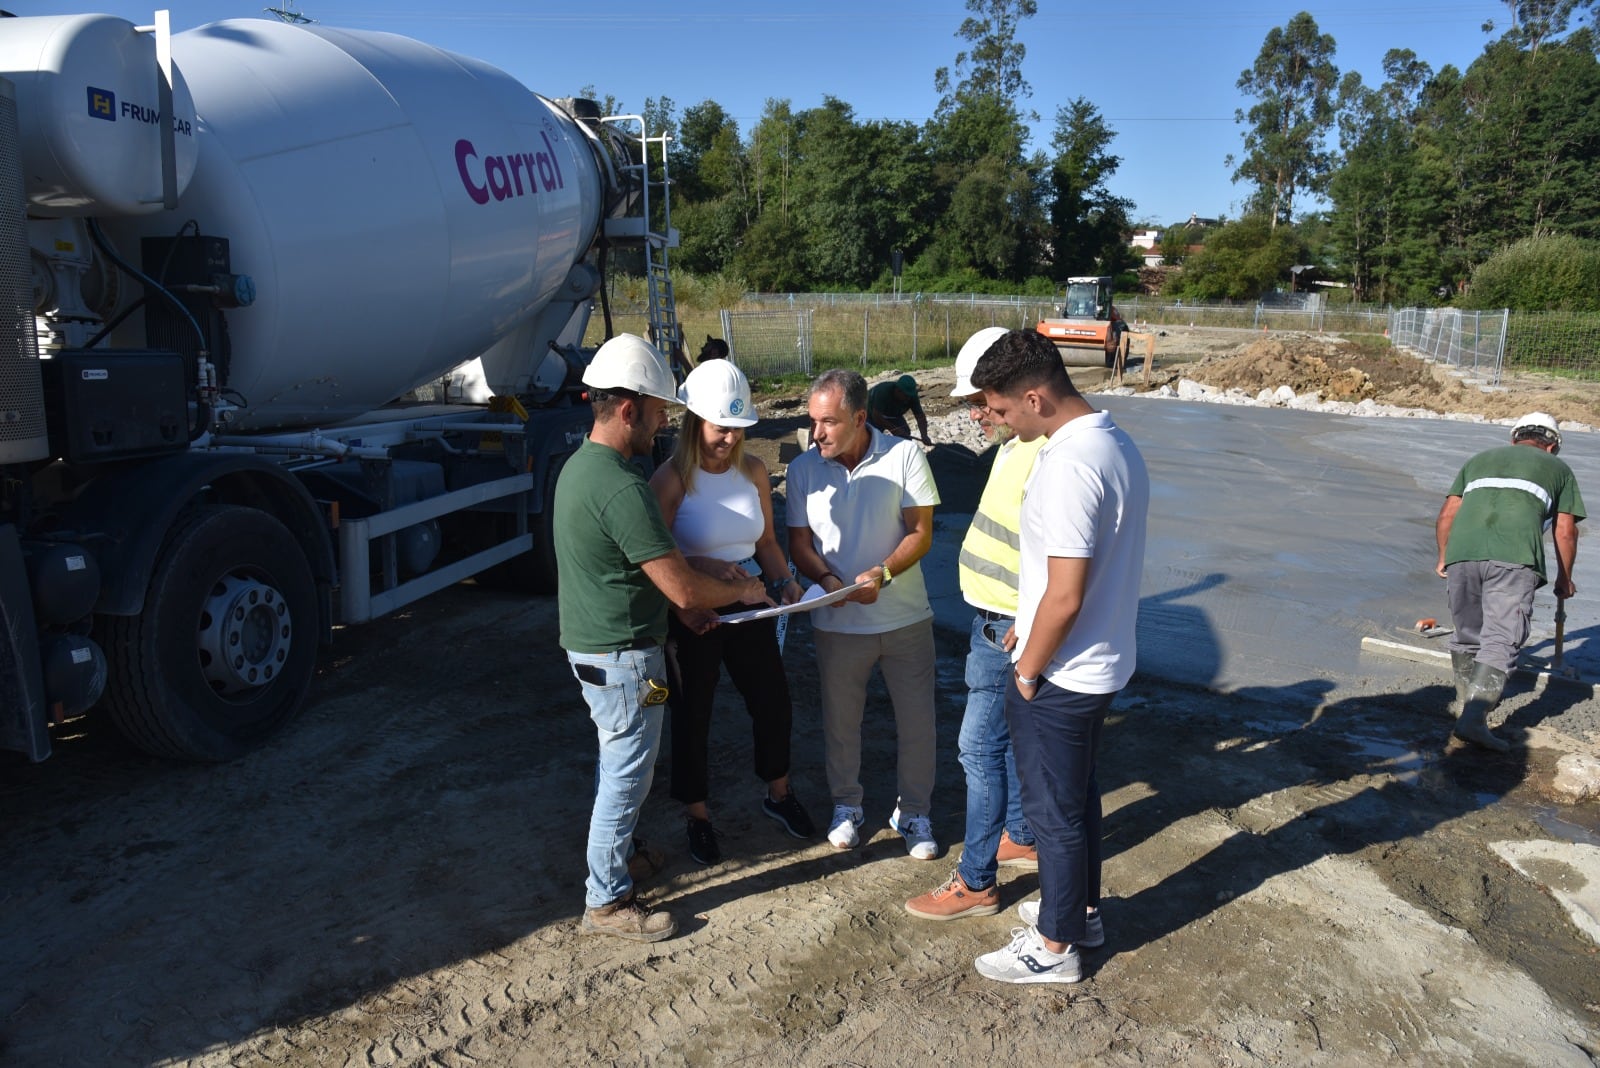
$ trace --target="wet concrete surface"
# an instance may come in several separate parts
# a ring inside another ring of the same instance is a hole
[[[1139,631],[1139,670],[1164,679],[1230,692],[1264,691],[1314,704],[1445,683],[1442,673],[1419,664],[1361,652],[1361,638],[1373,635],[1445,651],[1449,638],[1423,639],[1412,630],[1417,620],[1431,616],[1448,626],[1443,580],[1435,576],[1434,520],[1447,488],[1467,457],[1508,440],[1505,426],[1444,420],[1364,418],[1297,411],[1098,395],[1092,398],[1136,439],[1151,471],[1152,500]],[[1564,660],[1586,680],[1600,679],[1600,643],[1591,641],[1600,622],[1600,597],[1585,591],[1585,574],[1600,575],[1600,562],[1589,558],[1583,524],[1576,573],[1578,593],[1567,605]],[[954,560],[971,514],[942,508],[927,580],[941,624],[965,629],[971,617],[956,588]],[[1600,439],[1570,432],[1561,452],[1592,499],[1600,500]],[[1547,662],[1553,648],[1555,599],[1547,586],[1538,593],[1524,663]],[[1559,730],[1582,738],[1600,730],[1600,711],[1593,700],[1575,700],[1560,716]]]

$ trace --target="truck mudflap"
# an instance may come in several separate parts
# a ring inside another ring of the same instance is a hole
[[[50,756],[51,749],[47,726],[44,688],[31,598],[20,540],[13,524],[0,525],[0,748],[20,752],[36,763]]]

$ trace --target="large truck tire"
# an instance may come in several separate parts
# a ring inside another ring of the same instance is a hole
[[[318,641],[317,600],[311,568],[296,540],[278,519],[258,509],[233,505],[203,505],[184,512],[172,528],[156,561],[140,616],[104,618],[110,682],[103,706],[118,729],[136,746],[156,756],[210,762],[232,760],[251,750],[294,717],[304,705],[315,670]]]

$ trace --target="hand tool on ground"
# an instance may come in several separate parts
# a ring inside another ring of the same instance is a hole
[[[1555,616],[1555,627],[1554,650],[1552,661],[1552,673],[1562,673],[1562,668],[1564,633],[1566,615],[1564,606],[1565,598],[1558,595]]]
[[[1429,617],[1418,620],[1414,627],[1415,631],[1425,637],[1437,637],[1453,633],[1453,628],[1439,625],[1437,618]]]

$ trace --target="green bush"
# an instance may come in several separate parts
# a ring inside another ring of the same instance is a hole
[[[1508,308],[1519,311],[1600,311],[1600,242],[1587,241],[1566,234],[1529,237],[1500,250],[1473,271],[1470,284],[1460,303],[1470,310]]]

